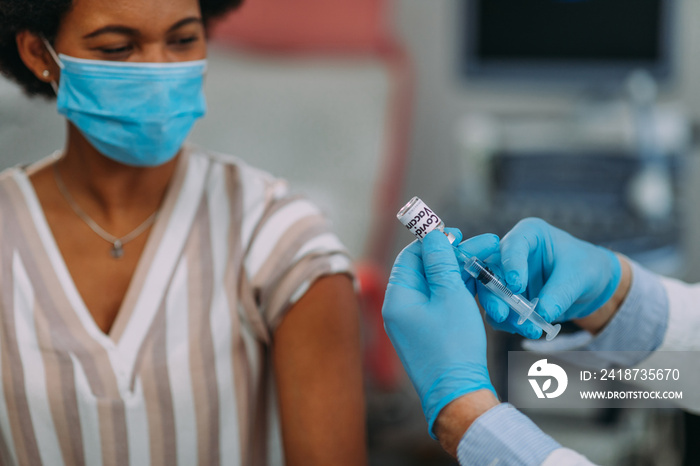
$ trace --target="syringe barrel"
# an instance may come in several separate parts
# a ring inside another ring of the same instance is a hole
[[[485,264],[475,257],[472,257],[464,262],[464,269],[474,278],[481,283],[488,289],[501,298],[508,300],[513,294],[491,270]]]
[[[467,272],[489,290],[507,303],[515,311],[521,316],[519,323],[523,322],[534,312],[535,303],[531,303],[521,296],[513,293],[498,276],[491,271],[485,264],[475,257],[471,257],[464,260],[464,267]],[[463,253],[459,255],[464,259],[466,257]]]

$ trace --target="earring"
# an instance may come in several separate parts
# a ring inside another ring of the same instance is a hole
[[[42,75],[44,78],[48,78],[50,75],[50,71],[48,70],[44,70],[42,74]]]

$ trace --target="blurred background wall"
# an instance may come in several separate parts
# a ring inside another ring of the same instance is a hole
[[[582,114],[598,106],[606,124],[620,124],[620,132],[628,131],[630,115],[621,110],[627,97],[624,88],[614,89],[604,95],[598,94],[593,85],[567,85],[562,81],[555,82],[512,79],[508,81],[465,77],[463,71],[463,38],[466,21],[464,2],[452,0],[400,0],[395,3],[394,22],[413,59],[416,76],[415,113],[410,148],[410,161],[404,198],[416,194],[437,205],[451,205],[457,192],[462,194],[462,200],[476,210],[487,195],[482,168],[464,152],[464,129],[471,115],[511,121],[555,120],[574,122],[565,129],[570,130]],[[659,86],[658,105],[672,108],[690,134],[687,155],[695,155],[694,135],[700,115],[700,56],[696,52],[700,37],[700,3],[692,0],[675,1],[673,16],[670,20],[673,48],[673,63],[669,78]],[[694,156],[685,162],[684,177],[680,180],[683,192],[678,200],[682,205],[682,244],[690,259],[674,269],[673,274],[692,280],[700,279],[700,253],[693,238],[697,237],[700,214],[691,201],[697,198],[698,173]],[[630,11],[630,22],[635,20],[633,6]],[[405,234],[404,241],[411,239]]]
[[[525,84],[516,81],[506,84],[472,80],[460,76],[460,52],[464,23],[464,2],[456,0],[396,0],[394,7],[394,22],[398,32],[410,51],[417,75],[416,112],[411,149],[411,169],[408,186],[427,190],[426,197],[440,197],[445,184],[454,183],[458,173],[451,169],[460,150],[456,135],[458,121],[466,112],[481,112],[505,114],[568,114],[587,97],[581,89],[573,90],[564,86]],[[663,88],[660,98],[664,101],[680,102],[693,120],[700,118],[700,54],[696,53],[700,40],[700,3],[692,0],[678,0],[673,24],[676,60],[673,81]],[[418,176],[429,167],[437,177],[429,180]]]

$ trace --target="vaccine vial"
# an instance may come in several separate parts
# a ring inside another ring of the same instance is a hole
[[[414,235],[421,241],[430,232],[436,229],[446,235],[451,244],[456,240],[455,236],[445,231],[445,224],[419,197],[413,197],[405,206],[401,208],[397,214],[397,219]]]

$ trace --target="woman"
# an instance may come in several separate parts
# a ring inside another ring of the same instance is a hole
[[[205,70],[207,22],[239,1],[181,0],[0,0],[0,71],[32,95],[57,96],[58,111],[67,118],[68,137],[65,149],[31,166],[8,170],[0,176],[0,464],[275,464],[275,432],[281,432],[285,464],[364,464],[364,415],[359,348],[359,322],[346,253],[313,204],[289,194],[284,183],[229,156],[211,153],[182,143],[195,120],[205,113],[201,81]]]

